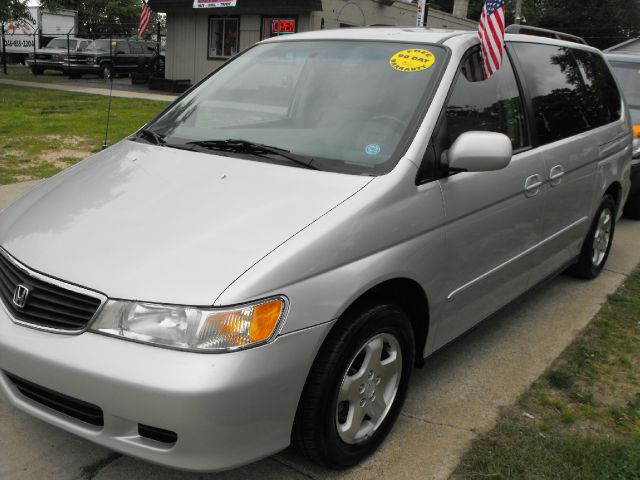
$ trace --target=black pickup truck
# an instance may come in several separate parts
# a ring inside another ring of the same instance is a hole
[[[164,54],[157,51],[157,44],[151,41],[124,39],[100,39],[92,41],[82,52],[72,53],[70,57],[64,59],[65,73],[72,78],[80,78],[83,74],[94,73],[103,78],[109,78],[113,75],[126,74],[136,72],[145,72],[152,73],[156,76],[164,76]]]

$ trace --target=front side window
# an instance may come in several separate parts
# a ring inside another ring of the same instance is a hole
[[[368,41],[281,41],[259,45],[230,62],[170,109],[149,128],[173,145],[196,141],[236,139],[278,147],[311,160],[316,168],[359,174],[382,174],[390,170],[398,159],[396,151],[415,123],[446,61],[445,50],[440,46]]]
[[[93,52],[108,52],[112,49],[111,42],[107,39],[99,39],[101,40],[96,40],[89,43],[89,44],[85,50]]]
[[[209,41],[208,58],[227,58],[237,54],[239,51],[239,19],[234,17],[211,17],[209,20]]]
[[[511,139],[514,150],[528,146],[527,131],[523,106],[515,76],[508,55],[504,58],[502,68],[487,80],[484,80],[480,50],[476,48],[468,54],[463,63],[452,93],[446,108],[446,126],[448,133],[448,142],[449,146],[463,133],[470,131],[488,131],[506,134]]]

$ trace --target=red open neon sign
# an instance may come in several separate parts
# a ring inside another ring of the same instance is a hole
[[[272,24],[272,35],[289,34],[296,32],[296,19],[273,19]]]

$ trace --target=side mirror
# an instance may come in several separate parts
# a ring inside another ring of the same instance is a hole
[[[505,168],[509,165],[513,155],[511,140],[505,135],[500,133],[477,131],[470,131],[462,134],[458,137],[449,150],[447,156],[448,168],[454,171],[481,172],[500,170]]]

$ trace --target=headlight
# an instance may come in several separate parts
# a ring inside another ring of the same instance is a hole
[[[65,55],[63,54],[57,54],[53,56],[53,59],[57,61],[63,61],[65,59]]]
[[[91,327],[91,331],[124,338],[146,343],[186,350],[205,352],[223,352],[237,350],[260,345],[269,342],[277,335],[277,331],[286,314],[287,302],[282,296],[232,308],[216,308],[206,309],[190,307],[119,301],[108,301]]]

